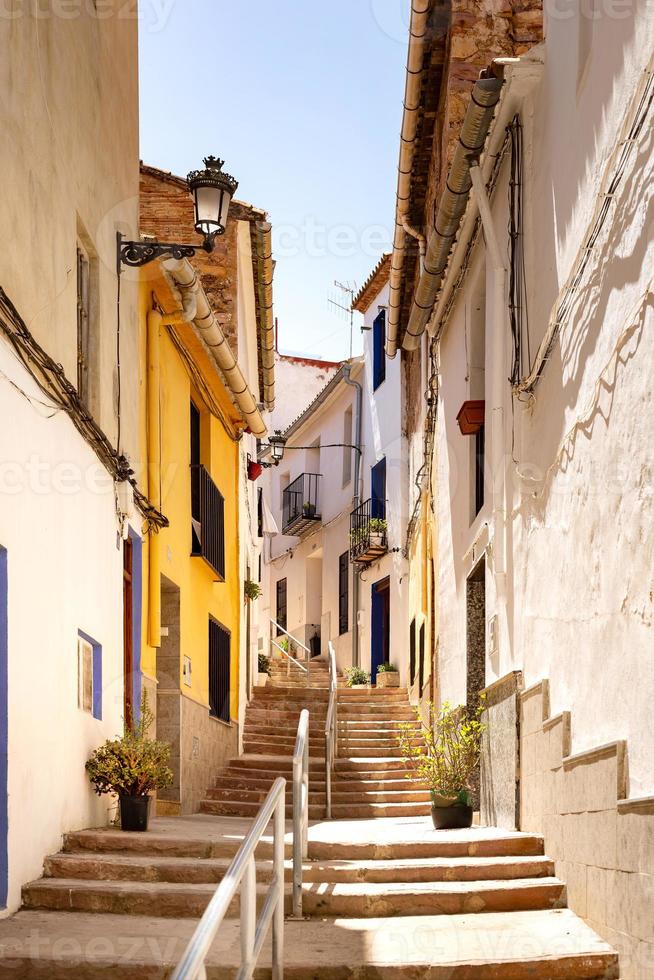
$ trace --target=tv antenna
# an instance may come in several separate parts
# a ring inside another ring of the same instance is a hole
[[[328,299],[330,305],[344,312],[349,315],[350,325],[350,341],[349,358],[352,359],[353,353],[354,312],[355,312],[353,304],[357,292],[356,283],[347,282],[345,284],[335,280],[334,284],[342,293],[341,299],[349,298],[348,306],[340,302],[333,298]]]

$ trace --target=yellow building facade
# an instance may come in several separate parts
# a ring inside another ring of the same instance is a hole
[[[157,738],[170,742],[174,785],[158,794],[157,813],[195,813],[220,769],[239,751],[239,720],[247,693],[247,646],[245,633],[244,570],[255,564],[245,539],[245,514],[248,528],[254,490],[247,480],[247,460],[266,430],[259,398],[263,373],[258,370],[266,321],[256,287],[265,270],[259,269],[250,222],[242,218],[248,207],[238,205],[233,223],[215,255],[180,261],[161,259],[140,271],[140,407],[143,480],[154,502],[168,520],[168,526],[148,536],[143,548],[140,671],[142,686],[156,715]],[[176,206],[178,227],[164,229],[170,240],[190,240],[193,231],[183,228],[186,197],[168,176],[150,170],[142,184],[142,207],[172,194],[172,206],[161,209],[170,225]],[[152,226],[154,207],[145,215]]]

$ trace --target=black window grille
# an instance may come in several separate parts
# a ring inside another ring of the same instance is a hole
[[[209,705],[210,715],[226,722],[230,722],[230,709],[231,637],[229,632],[213,620],[209,620]]]
[[[347,634],[349,627],[349,552],[346,552],[339,557],[339,635]]]
[[[192,488],[196,484],[199,497],[197,517],[192,516],[192,554],[203,557],[218,575],[221,580],[225,580],[225,531],[224,498],[203,466],[193,466],[191,470]]]
[[[410,682],[412,686],[415,681],[416,663],[416,622],[414,618],[410,625],[409,643],[410,663]]]
[[[287,579],[285,578],[278,581],[276,585],[276,621],[280,629],[287,630]]]

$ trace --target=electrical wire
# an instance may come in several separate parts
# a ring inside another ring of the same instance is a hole
[[[5,336],[19,360],[44,394],[51,399],[54,407],[68,415],[73,424],[117,482],[128,482],[132,488],[136,506],[144,518],[146,533],[168,526],[168,519],[153,506],[138,486],[128,459],[114,448],[108,438],[88,412],[76,389],[67,378],[63,369],[38,343],[2,287],[0,285],[0,332]]]

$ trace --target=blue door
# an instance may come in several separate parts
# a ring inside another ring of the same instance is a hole
[[[371,681],[375,684],[378,667],[389,661],[390,655],[390,581],[388,577],[372,585],[371,604]]]
[[[382,458],[375,466],[371,468],[371,517],[375,518],[386,519],[386,459]]]

